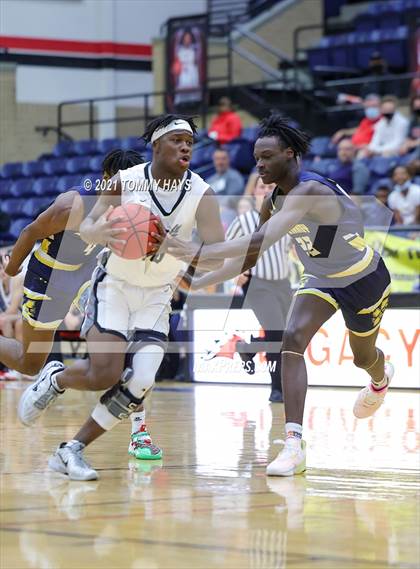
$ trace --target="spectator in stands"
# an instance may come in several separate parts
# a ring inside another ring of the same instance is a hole
[[[388,63],[379,51],[375,51],[370,56],[366,75],[372,79],[376,79],[376,81],[367,81],[365,85],[361,87],[361,95],[365,97],[365,94],[374,92],[383,95],[387,93],[393,93],[393,90],[389,91],[390,85],[387,85],[388,81],[383,81],[383,76],[388,73]]]
[[[221,148],[215,150],[213,157],[213,161],[216,172],[207,179],[208,184],[210,185],[216,194],[226,196],[237,196],[243,194],[244,182],[240,173],[236,170],[230,167],[230,159],[228,150]]]
[[[392,178],[394,186],[388,200],[389,206],[395,213],[396,222],[403,225],[420,224],[420,187],[412,182],[410,174],[406,166],[397,166],[393,171]]]
[[[380,108],[381,104],[380,97],[375,94],[368,94],[363,102],[365,116],[361,121],[357,127],[345,129],[341,129],[334,134],[331,141],[336,145],[343,137],[351,137],[351,141],[357,149],[362,149],[370,143],[372,139],[374,131],[374,125],[381,119],[381,112]]]
[[[253,209],[253,203],[252,199],[248,196],[244,196],[239,199],[239,200],[237,204],[237,215],[239,216],[244,214]]]
[[[407,135],[409,123],[407,119],[397,110],[398,101],[394,96],[390,95],[383,98],[381,106],[382,117],[375,126],[372,141],[364,151],[364,156],[369,157],[376,155],[380,155],[384,157],[389,157],[398,155],[400,149],[404,143]]]
[[[218,107],[218,114],[213,118],[208,131],[208,136],[216,141],[220,144],[225,144],[240,136],[242,129],[242,124],[239,115],[233,111],[231,100],[227,97],[223,97],[219,100]]]
[[[417,95],[412,98],[410,108],[411,106],[411,118],[408,130],[408,136],[404,143],[400,149],[400,153],[401,155],[409,153],[415,149],[419,150],[420,146],[420,95]]]
[[[380,185],[376,190],[374,195],[379,202],[388,207],[389,207],[388,201],[391,189],[386,185],[384,184],[385,185]]]
[[[347,192],[359,195],[365,193],[370,179],[370,173],[369,169],[364,162],[360,160],[356,160],[356,149],[349,138],[341,140],[337,149],[337,160],[334,168],[329,171],[328,175],[344,188]]]
[[[363,213],[364,221],[366,227],[378,225],[378,213],[379,215],[378,204],[372,198],[372,196],[369,196],[368,199],[364,199],[359,202],[359,205]],[[385,206],[390,209],[388,201],[389,196],[391,191],[389,186],[385,184],[381,184],[375,191],[374,196],[379,202]],[[395,223],[395,214],[391,221],[391,225]]]

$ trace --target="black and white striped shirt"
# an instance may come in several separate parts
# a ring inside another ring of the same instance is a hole
[[[267,280],[279,280],[288,278],[289,272],[288,252],[290,245],[290,238],[286,235],[264,252],[255,265],[251,270],[252,276]],[[227,230],[226,235],[226,240],[238,238],[253,233],[257,228],[259,224],[259,214],[256,210],[252,210],[235,218]]]

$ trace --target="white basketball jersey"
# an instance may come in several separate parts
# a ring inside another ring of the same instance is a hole
[[[121,204],[140,204],[150,209],[152,213],[160,217],[165,228],[169,234],[187,241],[191,240],[193,230],[196,226],[196,211],[203,195],[210,186],[200,176],[188,170],[185,174],[180,184],[162,188],[153,178],[151,172],[151,162],[134,166],[126,170],[120,170],[120,174],[122,189]],[[106,266],[106,271],[117,278],[133,285],[144,287],[157,287],[172,284],[179,272],[185,268],[185,263],[167,254],[158,254],[153,257],[142,260],[127,260],[111,253]]]

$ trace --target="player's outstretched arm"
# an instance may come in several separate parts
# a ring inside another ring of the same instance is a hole
[[[289,231],[292,227],[298,223],[311,207],[312,201],[308,196],[307,188],[303,188],[298,192],[288,195],[280,212],[274,215],[269,219],[253,234],[231,241],[203,247],[202,254],[217,257],[224,252],[225,257],[237,257],[233,259],[226,259],[222,268],[194,280],[192,284],[193,289],[197,289],[220,283],[233,278],[253,267],[261,255]]]
[[[112,250],[114,245],[125,242],[115,238],[115,235],[123,233],[124,229],[113,229],[112,226],[123,219],[115,217],[112,221],[108,221],[108,217],[114,208],[121,204],[121,182],[119,174],[116,174],[107,184],[105,189],[99,195],[93,208],[80,225],[80,236],[85,243],[94,244],[99,244],[108,247]]]
[[[222,259],[238,257],[244,257],[255,263],[265,250],[274,244],[290,230],[293,226],[297,224],[312,206],[313,202],[308,197],[310,196],[308,183],[303,183],[296,187],[285,199],[281,211],[273,216],[261,226],[258,230],[251,234],[237,239],[211,245],[205,245],[200,248],[200,262],[209,259]],[[169,240],[168,253],[180,259],[189,260],[197,254],[199,248],[195,245],[186,243],[179,240]]]
[[[30,253],[37,241],[59,232],[69,229],[78,228],[83,215],[83,205],[79,194],[75,191],[69,191],[57,197],[53,204],[43,212],[31,223],[22,230],[17,241],[14,246],[8,263],[4,270],[9,276],[14,276],[19,273],[22,263]]]

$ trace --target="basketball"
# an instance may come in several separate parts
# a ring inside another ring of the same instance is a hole
[[[150,251],[154,243],[153,238],[149,236],[153,232],[159,233],[158,224],[159,218],[155,215],[147,208],[138,204],[127,204],[116,207],[109,216],[108,220],[123,218],[118,222],[113,225],[113,228],[127,229],[114,237],[118,239],[124,240],[125,244],[117,244],[113,247],[117,255],[125,259],[132,260],[140,259],[146,256]]]

